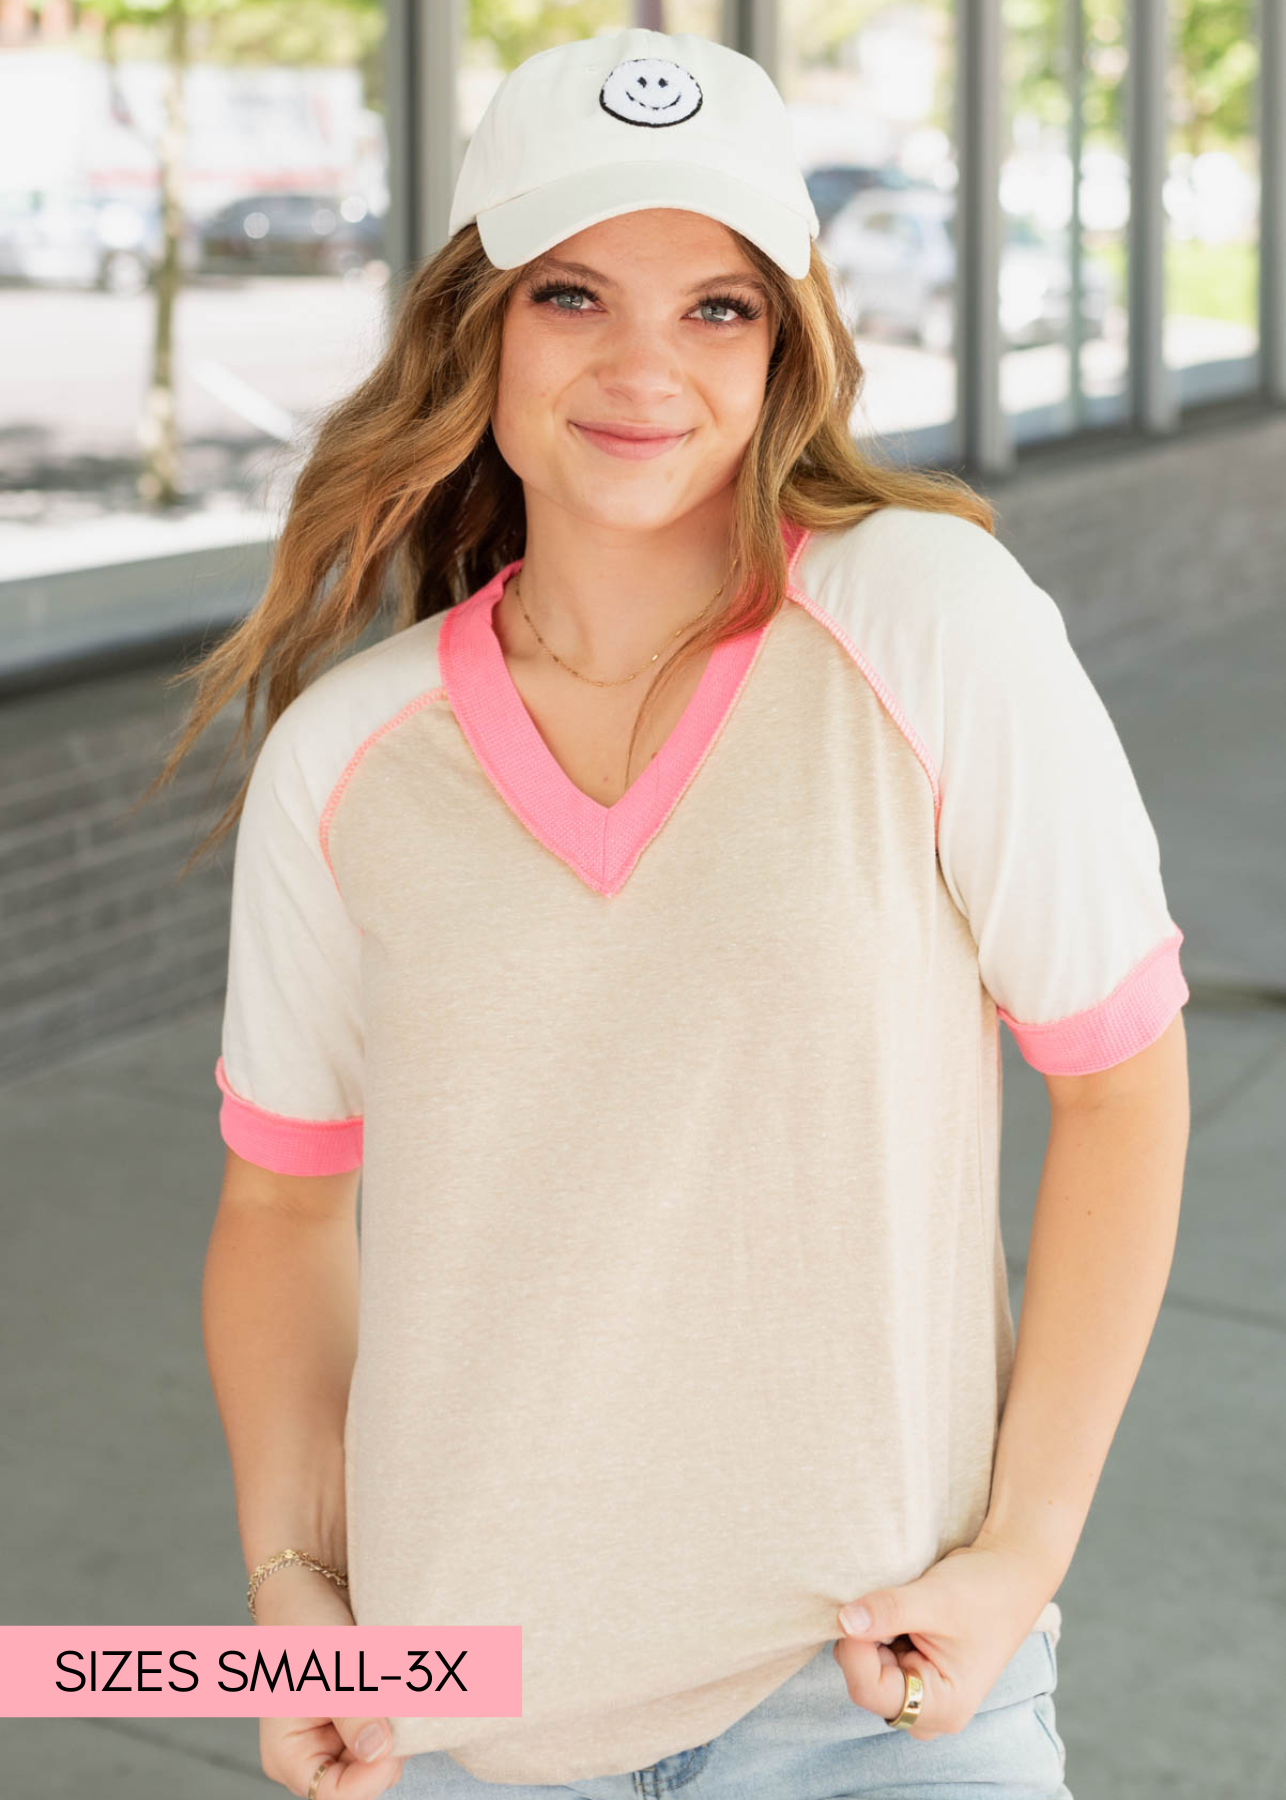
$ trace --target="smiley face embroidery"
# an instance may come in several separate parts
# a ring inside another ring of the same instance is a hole
[[[702,106],[702,93],[694,76],[680,65],[668,59],[638,58],[622,61],[609,73],[600,91],[600,103],[604,110],[625,123],[655,127],[679,123],[693,116]]]

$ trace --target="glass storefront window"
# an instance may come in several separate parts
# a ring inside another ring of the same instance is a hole
[[[822,227],[818,245],[829,263],[867,375],[852,427],[859,436],[877,434],[918,461],[949,457],[953,452],[956,408],[954,226],[958,173],[952,135],[955,86],[954,10],[949,1],[873,8],[855,28],[851,9],[819,5],[813,0],[781,0],[779,85],[790,111],[799,156]]]
[[[1001,176],[1002,239],[1000,276],[1001,394],[1017,442],[1044,439],[1119,420],[1125,407],[1128,360],[1127,234],[1129,215],[1129,167],[1124,140],[1125,0],[1003,0],[1006,153]]]
[[[658,9],[663,23],[658,28],[671,33],[688,33],[718,41],[722,40],[725,9],[721,0],[663,0]]]
[[[10,33],[0,52],[0,312],[10,363],[0,410],[0,584],[52,579],[69,571],[130,566],[167,554],[264,542],[272,535],[316,412],[358,382],[383,348],[387,158],[383,111],[383,9],[324,8],[294,18],[244,9],[188,17],[181,40],[165,24],[110,27],[88,5]],[[121,637],[131,635],[129,584],[121,583]]]
[[[1081,424],[1122,423],[1128,411],[1128,254],[1131,184],[1126,128],[1128,52],[1127,0],[1086,0],[1083,7],[1082,128],[1079,199],[1083,281],[1099,283],[1104,295],[1101,331],[1083,331],[1080,346]]]
[[[1164,352],[1167,365],[1176,372],[1181,406],[1249,390],[1258,385],[1259,165],[1255,110],[1259,57],[1251,0],[1173,0],[1171,11],[1169,154],[1164,194],[1166,310]]]

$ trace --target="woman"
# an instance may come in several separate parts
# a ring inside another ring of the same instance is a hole
[[[1173,1247],[1188,1125],[1182,976],[1152,828],[1114,728],[1068,643],[1057,606],[997,541],[988,507],[959,479],[868,459],[849,428],[862,374],[830,285],[780,97],[756,63],[700,39],[632,29],[533,56],[501,85],[464,158],[447,243],[410,282],[380,366],[326,420],[300,479],[261,605],[204,663],[195,713],[169,767],[228,699],[267,680],[271,724],[240,796],[220,1081],[227,1168],[205,1274],[206,1345],[232,1460],[254,1617],[267,1624],[520,1625],[522,1717],[263,1720],[264,1771],[309,1800],[563,1791],[614,1799],[686,1785],[707,1800],[930,1792],[1069,1798],[1052,1706],[1060,1586],[1157,1313]],[[1016,1359],[997,1209],[1001,1018],[1049,1087],[1051,1118]],[[404,626],[305,680],[375,616],[386,573],[403,576]]]

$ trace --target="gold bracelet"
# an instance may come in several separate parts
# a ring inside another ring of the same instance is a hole
[[[297,1549],[287,1548],[275,1554],[258,1565],[252,1573],[247,1588],[247,1602],[252,1618],[257,1623],[254,1607],[254,1597],[263,1580],[279,1568],[291,1562],[297,1562],[326,1576],[342,1588],[348,1588],[347,1576],[339,1570]]]

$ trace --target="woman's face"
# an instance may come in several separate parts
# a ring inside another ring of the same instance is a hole
[[[528,492],[579,518],[627,530],[655,530],[687,513],[732,483],[760,414],[773,342],[769,302],[731,231],[704,215],[668,208],[624,214],[578,232],[526,266],[505,313],[499,392],[492,428],[498,448]],[[646,459],[615,454],[580,426],[594,423],[645,426],[683,435]]]

